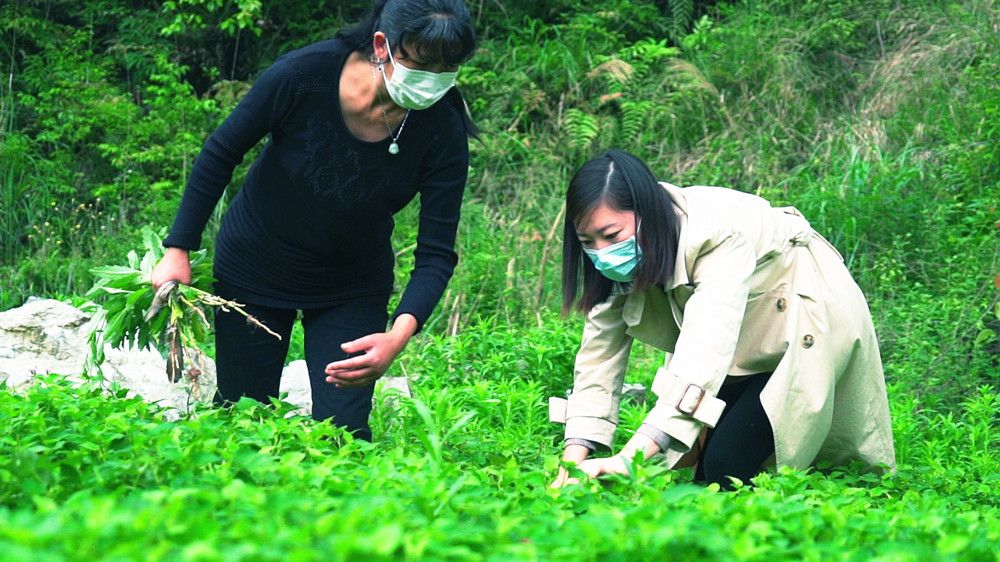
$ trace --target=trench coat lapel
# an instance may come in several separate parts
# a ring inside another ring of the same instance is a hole
[[[666,189],[677,212],[680,225],[679,232],[678,253],[675,259],[674,275],[662,288],[652,287],[642,291],[634,291],[628,294],[623,310],[623,319],[628,327],[629,334],[660,349],[672,351],[678,335],[683,316],[682,309],[683,303],[677,303],[674,293],[676,288],[687,286],[689,282],[689,271],[693,264],[698,250],[686,250],[687,226],[687,205],[681,189],[665,182],[659,184]],[[668,307],[674,322],[663,322],[664,315]]]

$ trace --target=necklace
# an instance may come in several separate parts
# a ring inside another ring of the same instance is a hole
[[[382,116],[392,141],[387,151],[392,155],[399,154],[400,150],[397,140],[401,134],[411,110],[407,109],[407,110],[396,134],[394,135],[388,121],[381,96],[380,91],[376,89],[382,112]]]

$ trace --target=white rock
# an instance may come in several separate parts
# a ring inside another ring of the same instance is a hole
[[[6,381],[9,388],[16,390],[32,383],[37,376],[52,373],[62,374],[75,383],[82,380],[81,374],[89,351],[87,336],[90,330],[89,315],[72,306],[52,299],[30,299],[23,306],[0,313],[0,381]],[[167,380],[165,359],[156,350],[114,349],[109,346],[105,348],[106,359],[101,369],[108,384],[115,383],[146,400],[168,408],[167,417],[175,418],[195,410],[201,405],[211,403],[216,390],[216,372],[214,362],[200,351],[185,349],[185,375],[182,381],[173,384]],[[279,391],[287,394],[285,400],[298,407],[292,414],[311,415],[312,402],[308,370],[304,359],[292,362],[284,368]],[[392,387],[406,396],[411,396],[408,380],[404,377],[382,377],[376,389],[377,396],[382,396]]]
[[[311,389],[306,360],[297,360],[288,364],[283,370],[279,387],[279,393],[287,393],[286,401],[299,407],[289,415],[311,415],[312,404]]]
[[[407,398],[412,397],[409,379],[404,376],[383,376],[376,382],[376,395],[380,396],[391,390],[395,390]]]
[[[624,400],[630,400],[639,405],[644,405],[646,398],[646,389],[644,385],[637,383],[625,383],[623,386],[622,395]]]
[[[52,299],[30,299],[21,307],[0,313],[0,380],[5,380],[10,388],[15,390],[32,383],[37,376],[52,373],[64,375],[71,381],[79,382],[89,350],[87,336],[90,329],[88,315],[70,305]],[[175,417],[193,410],[197,405],[210,402],[215,392],[215,363],[199,351],[185,350],[187,372],[184,380],[175,384],[167,381],[165,361],[156,350],[114,349],[109,346],[105,348],[106,359],[101,368],[107,383],[115,383],[146,400],[169,408],[168,417]]]

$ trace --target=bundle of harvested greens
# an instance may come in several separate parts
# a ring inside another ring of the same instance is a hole
[[[251,323],[280,339],[278,335],[243,310],[242,304],[224,299],[211,293],[211,264],[204,249],[190,253],[192,280],[189,286],[170,281],[154,291],[150,281],[152,271],[163,255],[162,237],[147,227],[143,229],[144,254],[141,259],[135,250],[127,254],[127,265],[98,267],[91,270],[97,279],[86,295],[94,300],[92,328],[88,337],[90,352],[85,369],[89,372],[99,372],[105,357],[104,351],[106,343],[116,349],[124,347],[145,349],[154,345],[167,359],[166,373],[170,382],[178,382],[184,373],[184,348],[196,349],[205,340],[210,328],[209,315],[214,308],[241,314]],[[186,373],[192,375],[200,370],[198,366],[191,366]]]

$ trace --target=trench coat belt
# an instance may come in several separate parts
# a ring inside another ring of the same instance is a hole
[[[708,393],[705,388],[695,383],[685,380],[661,367],[657,372],[651,389],[659,398],[658,402],[669,406],[673,406],[676,411],[705,425],[714,428],[722,414],[726,405],[724,401]]]

